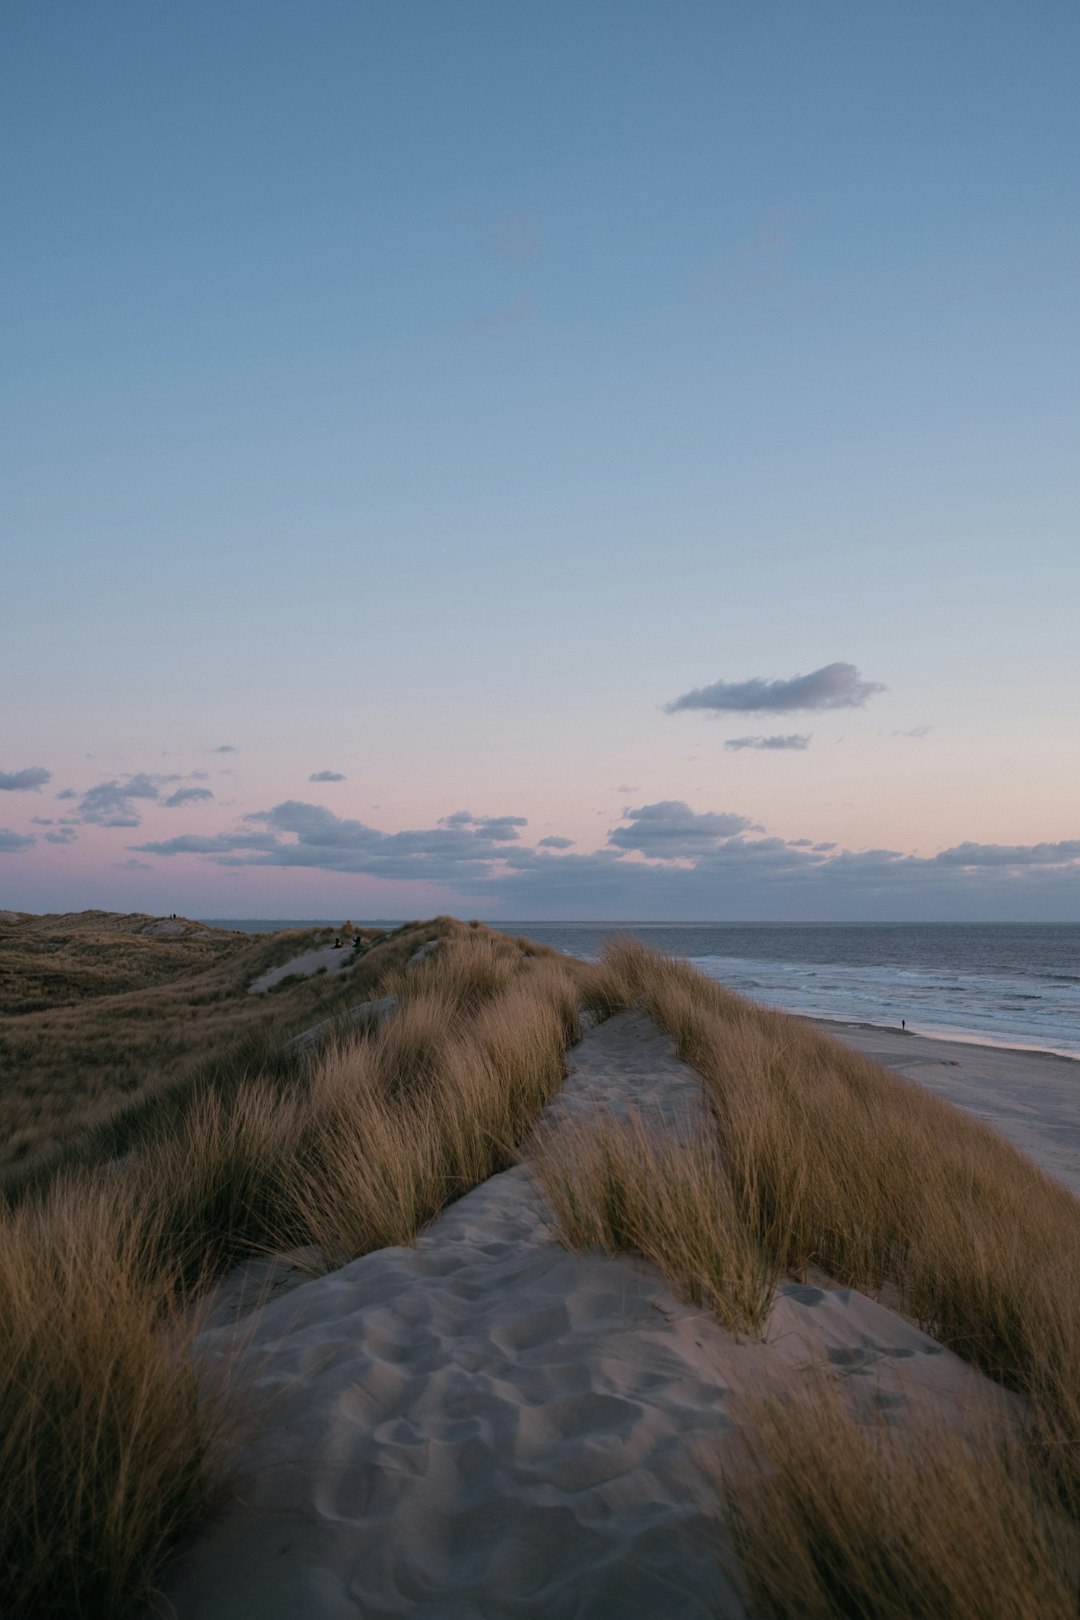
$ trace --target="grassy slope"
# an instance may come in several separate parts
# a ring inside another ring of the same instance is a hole
[[[23,1483],[0,1501],[0,1606],[7,1615],[121,1615],[138,1606],[164,1547],[205,1506],[215,1478],[215,1440],[229,1430],[222,1408],[194,1399],[183,1304],[242,1255],[287,1244],[312,1244],[332,1263],[410,1237],[446,1203],[511,1160],[560,1080],[581,997],[603,1012],[639,1005],[668,1031],[705,1080],[718,1135],[676,1168],[666,1148],[633,1132],[571,1134],[547,1143],[549,1186],[562,1188],[565,1241],[645,1251],[682,1287],[733,1325],[761,1323],[767,1277],[812,1263],[869,1290],[887,1282],[925,1323],[966,1357],[1024,1394],[1033,1415],[1030,1431],[1000,1456],[1001,1436],[982,1439],[931,1469],[863,1436],[849,1420],[790,1403],[761,1408],[758,1482],[717,1480],[755,1609],[762,1615],[1008,1617],[1017,1620],[1074,1612],[1080,1433],[1080,1206],[976,1122],[805,1026],[741,1000],[676,963],[625,947],[595,971],[487,930],[440,919],[403,932],[364,958],[366,994],[397,993],[399,1014],[377,1031],[352,1031],[300,1065],[219,1059],[171,1080],[144,1082],[136,1104],[84,1139],[76,1170],[41,1184],[0,1222],[0,1476]],[[995,1574],[972,1608],[960,1550],[966,1543],[995,1553]],[[435,935],[446,941],[435,955],[405,970],[416,944]],[[123,1145],[128,1156],[104,1176],[96,1166]],[[145,994],[190,993],[184,977]],[[806,1494],[808,1472],[829,1490]]]
[[[288,1036],[376,994],[384,976],[409,956],[419,940],[445,933],[449,921],[405,927],[361,954],[351,972],[288,981],[266,996],[250,996],[246,987],[266,969],[291,959],[320,938],[316,932],[289,930],[263,937],[190,926],[188,938],[158,938],[140,931],[156,919],[91,912],[0,925],[0,1184],[15,1185],[93,1127],[131,1119],[212,1071],[264,1066]],[[364,930],[367,940],[378,941],[378,931]],[[123,1131],[115,1142],[123,1150]]]
[[[191,1360],[191,1300],[237,1260],[284,1243],[316,1246],[331,1265],[391,1242],[406,1242],[449,1201],[509,1162],[564,1074],[564,1046],[576,1034],[579,991],[571,966],[491,932],[439,919],[386,941],[371,987],[398,995],[399,1011],[388,1025],[344,1034],[291,1073],[229,1071],[173,1087],[169,1107],[144,1108],[130,1129],[127,1156],[103,1168],[108,1131],[89,1139],[73,1168],[40,1183],[0,1217],[0,1478],[0,1611],[10,1620],[58,1616],[117,1620],[143,1611],[156,1566],[172,1541],[212,1501],[233,1422],[219,1391],[199,1391]],[[445,941],[436,953],[407,969],[407,960],[424,937]]]

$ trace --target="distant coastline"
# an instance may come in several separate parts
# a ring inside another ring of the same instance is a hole
[[[595,958],[607,938],[638,933],[650,946],[690,960],[699,970],[751,998],[799,1015],[836,1024],[898,1030],[954,1043],[1080,1059],[1080,924],[944,923],[770,923],[546,922],[512,919],[490,924],[504,932],[523,934],[578,958]],[[329,920],[213,919],[217,926],[255,933],[282,928],[338,926],[343,918]],[[378,926],[397,927],[397,920],[378,920]]]

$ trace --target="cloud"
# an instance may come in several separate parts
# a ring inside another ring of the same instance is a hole
[[[220,745],[211,751],[220,754],[231,754],[239,752],[239,749],[233,745]]]
[[[28,848],[34,845],[36,841],[34,837],[29,835],[22,835],[9,828],[0,828],[0,853],[11,853]]]
[[[928,724],[921,724],[905,730],[893,730],[891,735],[916,739],[921,739],[926,737],[933,728]]]
[[[243,850],[271,850],[277,847],[277,841],[272,835],[252,833],[237,833],[216,835],[180,835],[164,841],[154,841],[136,846],[128,846],[139,852],[167,856],[190,854],[203,856],[230,855]]]
[[[467,827],[495,842],[506,842],[515,841],[520,837],[516,829],[527,825],[527,818],[518,816],[478,817],[467,811],[459,811],[441,819],[439,825],[450,828]]]
[[[79,797],[77,791],[72,788],[68,788],[57,793],[54,797],[58,800],[73,800]]]
[[[343,782],[348,778],[343,774],[329,770],[325,770],[313,774],[309,776],[308,780],[313,783],[324,782]]]
[[[723,744],[728,751],[752,750],[796,750],[801,751],[807,749],[811,740],[810,734],[789,734],[785,735],[750,735],[729,739]]]
[[[694,813],[684,801],[661,801],[653,804],[625,811],[624,816],[632,825],[615,829],[609,836],[608,844],[619,850],[639,852],[653,858],[666,860],[693,858],[714,847],[720,841],[755,826],[747,817],[733,813]]]
[[[42,767],[30,767],[11,773],[0,771],[0,791],[24,791],[39,792],[42,786],[51,780],[51,772]]]
[[[78,835],[72,826],[62,826],[58,830],[49,832],[44,835],[46,841],[56,845],[65,845],[70,844],[78,840]]]
[[[864,681],[854,665],[838,662],[823,667],[806,675],[785,680],[756,678],[741,682],[718,681],[707,687],[692,690],[665,705],[665,712],[672,713],[684,710],[706,710],[714,712],[772,713],[857,707],[885,688],[881,683]]]
[[[424,880],[445,887],[450,905],[481,903],[487,915],[546,918],[696,919],[981,920],[1052,916],[1067,920],[1080,911],[1080,838],[1028,845],[959,843],[933,856],[915,856],[891,849],[846,850],[828,842],[763,835],[760,825],[732,812],[697,812],[675,799],[629,809],[602,848],[583,854],[568,851],[570,840],[551,835],[532,847],[497,834],[521,827],[524,817],[484,817],[458,810],[434,827],[389,834],[306,802],[288,801],[244,818],[244,827],[212,836],[188,836],[130,847],[135,855],[190,856],[236,872],[248,867],[292,867],[397,880]]]
[[[619,784],[616,791],[621,794],[630,794],[639,791],[636,785]]]
[[[720,841],[684,866],[621,858],[610,846],[590,854],[550,856],[529,849],[513,852],[507,863],[511,870],[494,877],[488,889],[502,916],[559,919],[570,916],[646,920],[680,917],[688,919],[865,920],[994,919],[1047,915],[1074,918],[1080,905],[1080,840],[1033,846],[959,846],[938,856],[918,857],[891,850],[839,851],[835,845],[738,836]]]
[[[121,862],[117,862],[113,863],[114,867],[123,870],[142,870],[151,871],[155,869],[152,864],[133,857]]]
[[[113,780],[97,784],[84,794],[79,804],[79,815],[84,822],[109,827],[139,827],[141,818],[135,807],[134,800],[158,800],[160,796],[158,782],[143,772],[126,778],[123,783]]]
[[[215,797],[212,791],[201,787],[185,787],[177,790],[164,801],[165,807],[178,807],[192,803],[211,800]]]
[[[339,872],[447,883],[485,879],[505,856],[505,847],[518,839],[517,828],[526,824],[526,818],[514,816],[476,816],[464,810],[448,817],[436,827],[388,834],[356,820],[339,817],[323,806],[288,800],[267,810],[246,815],[243,820],[258,831],[227,833],[214,837],[180,837],[131,847],[138,853],[202,856],[223,865],[303,867]]]
[[[1029,866],[1060,867],[1080,859],[1080,840],[1066,840],[1055,843],[1041,843],[1029,846],[984,844],[965,842],[941,852],[934,859],[939,864],[968,868],[989,867],[1014,867]]]

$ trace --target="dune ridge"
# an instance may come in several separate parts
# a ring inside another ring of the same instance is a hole
[[[893,1414],[927,1400],[955,1423],[999,1398],[994,1385],[912,1325],[854,1290],[782,1282],[762,1341],[734,1338],[710,1314],[680,1298],[652,1266],[636,1258],[576,1254],[561,1246],[538,1178],[527,1163],[494,1176],[446,1210],[413,1247],[371,1253],[261,1309],[255,1325],[209,1329],[198,1346],[209,1367],[240,1352],[240,1380],[271,1400],[273,1416],[244,1451],[234,1504],[197,1534],[164,1584],[179,1619],[416,1615],[455,1620],[469,1616],[742,1615],[745,1607],[719,1556],[716,1498],[695,1458],[704,1442],[721,1449],[737,1435],[732,1403],[779,1373],[790,1383],[829,1365],[858,1404]],[[626,1012],[593,1029],[574,1050],[566,1086],[549,1108],[554,1128],[606,1112],[644,1114],[681,1129],[705,1127],[701,1081],[645,1016]]]

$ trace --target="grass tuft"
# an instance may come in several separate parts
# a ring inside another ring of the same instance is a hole
[[[1020,1440],[987,1424],[964,1435],[925,1415],[893,1430],[882,1417],[864,1427],[846,1410],[833,1386],[823,1376],[799,1395],[773,1393],[747,1402],[740,1416],[746,1456],[740,1468],[705,1466],[724,1502],[719,1514],[734,1558],[732,1572],[755,1612],[772,1620],[833,1620],[837,1615],[872,1620],[1064,1620],[1077,1614],[1077,1536],[1056,1512]]]
[[[925,1330],[974,1365],[1031,1401],[1040,1452],[1069,1511],[1080,1523],[1080,1202],[981,1122],[796,1018],[746,1001],[682,963],[623,940],[598,965],[593,993],[606,1007],[639,1006],[674,1036],[679,1053],[702,1074],[738,1210],[753,1236],[780,1271],[819,1266],[839,1282],[873,1293],[888,1285]]]
[[[0,1610],[8,1620],[40,1620],[44,1617],[123,1617],[137,1613],[152,1590],[154,1571],[175,1536],[204,1513],[218,1484],[218,1446],[225,1431],[221,1403],[200,1394],[191,1357],[191,1333],[178,1311],[173,1277],[150,1262],[137,1206],[116,1186],[68,1185],[57,1187],[46,1203],[29,1201],[4,1221],[0,1239],[0,1567]]]
[[[707,1137],[684,1140],[654,1120],[635,1114],[565,1121],[544,1135],[537,1157],[537,1172],[556,1216],[559,1239],[577,1252],[598,1248],[608,1255],[630,1250],[654,1262],[684,1298],[713,1312],[732,1333],[763,1334],[772,1301],[777,1272],[744,1224],[717,1148]]]

